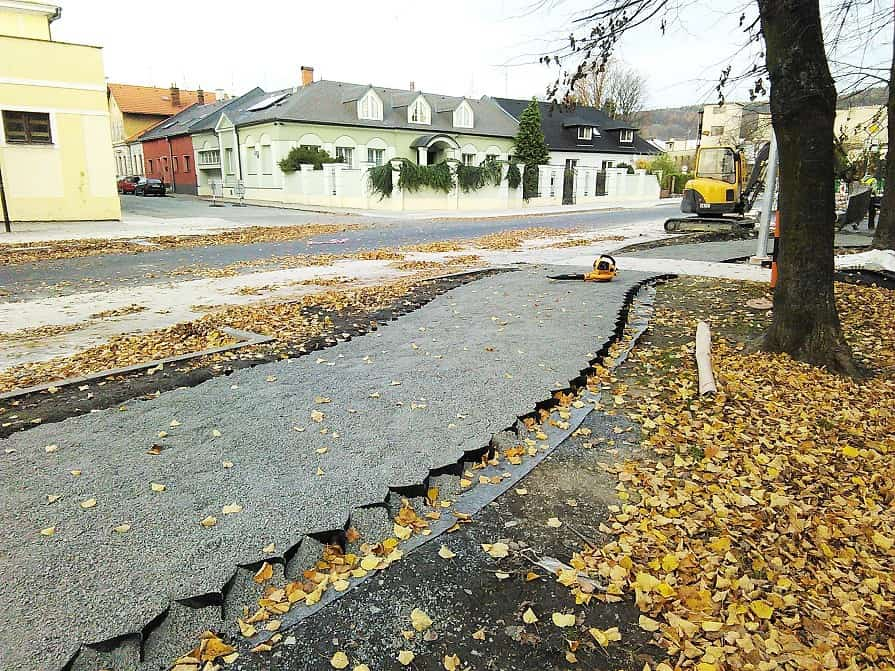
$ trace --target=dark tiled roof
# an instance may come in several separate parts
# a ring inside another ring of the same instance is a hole
[[[510,138],[514,136],[519,125],[489,98],[474,99],[325,80],[320,80],[294,90],[288,89],[284,91],[287,95],[281,100],[264,109],[244,112],[234,115],[227,112],[228,117],[239,126],[275,121],[286,121],[392,129],[406,129],[429,133],[438,132],[493,136]],[[357,119],[357,102],[371,87],[383,102],[383,120]],[[432,124],[414,124],[407,121],[407,108],[419,95],[423,95],[432,109]],[[453,112],[464,100],[471,106],[474,116],[474,129],[453,127]]]
[[[233,109],[237,110],[252,103],[265,94],[261,88],[256,88],[236,98],[221,100],[203,105],[194,104],[172,117],[154,126],[139,137],[141,141],[145,141],[194,133],[213,128],[219,119],[221,111]]]
[[[638,130],[636,128],[611,118],[596,108],[577,105],[572,107],[546,102],[539,102],[541,117],[541,124],[549,149],[556,151],[591,152],[627,154],[654,154],[659,153],[656,147],[635,133],[632,143],[620,143],[620,129]],[[518,119],[531,101],[503,98],[492,98],[496,103],[514,118]],[[578,126],[590,126],[599,129],[599,137],[595,133],[591,141],[577,140],[577,130]]]
[[[237,115],[269,94],[259,87],[255,88],[238,97],[231,99],[222,107],[214,111],[191,126],[190,133],[196,133],[214,129],[223,113],[229,115]]]

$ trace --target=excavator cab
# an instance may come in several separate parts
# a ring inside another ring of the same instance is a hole
[[[742,214],[741,199],[745,170],[745,159],[744,154],[729,147],[698,148],[696,160],[695,178],[688,181],[685,185],[681,207],[681,212],[696,214],[700,216],[716,216],[733,213]]]

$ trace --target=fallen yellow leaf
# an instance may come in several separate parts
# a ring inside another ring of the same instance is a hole
[[[200,521],[200,525],[207,528],[216,525],[217,521],[217,518],[209,515]]]
[[[333,668],[338,669],[345,669],[349,664],[349,660],[346,654],[342,651],[338,651],[333,654],[330,660],[330,664]]]
[[[538,622],[538,619],[536,615],[530,607],[523,613],[522,618],[523,622],[527,624],[532,624]]]
[[[83,509],[88,509],[92,508],[96,506],[97,502],[95,498],[92,498],[85,500],[80,503],[80,507]]]
[[[576,618],[574,614],[569,614],[558,612],[554,612],[551,617],[555,626],[563,628],[574,626],[576,622]]]
[[[426,630],[432,625],[432,621],[426,613],[419,608],[415,608],[411,613],[411,623],[415,630],[421,632]]]
[[[446,560],[456,557],[456,554],[450,550],[446,545],[442,545],[438,552],[439,557]]]
[[[253,580],[256,584],[261,584],[271,579],[273,575],[273,568],[266,560],[254,575]]]
[[[403,666],[407,666],[411,664],[415,658],[415,656],[413,652],[406,650],[401,650],[398,655],[397,659]]]

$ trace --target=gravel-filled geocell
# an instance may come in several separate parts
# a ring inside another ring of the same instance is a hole
[[[266,558],[260,548],[274,541],[278,552],[295,545],[305,533],[341,528],[354,507],[384,501],[390,487],[419,485],[432,468],[456,462],[548,396],[551,389],[566,386],[614,331],[626,291],[648,275],[628,272],[609,284],[547,281],[557,268],[536,268],[494,276],[457,288],[381,330],[308,357],[260,366],[129,406],[126,412],[111,409],[24,432],[2,442],[2,568],[6,586],[0,599],[7,620],[0,636],[0,668],[11,669],[56,669],[72,657],[81,644],[139,631],[174,600],[216,592],[232,577],[236,566]],[[243,507],[237,514],[223,515],[220,508],[234,502]],[[210,514],[219,520],[207,529],[198,522]],[[145,453],[154,442],[164,447],[159,456]],[[95,497],[97,506],[83,510],[80,501]],[[127,522],[131,530],[119,535],[112,528]],[[165,492],[152,492],[150,482],[166,484]],[[40,528],[55,526],[54,536],[40,536]],[[310,418],[314,409],[325,414],[319,423]],[[314,403],[317,396],[329,397],[331,403]],[[62,495],[48,506],[47,494]]]

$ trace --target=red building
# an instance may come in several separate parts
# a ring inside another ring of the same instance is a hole
[[[227,101],[218,101],[208,104],[194,104],[172,117],[147,130],[140,138],[143,150],[145,177],[161,179],[173,192],[193,194],[197,194],[197,178],[190,127],[223,105]]]

